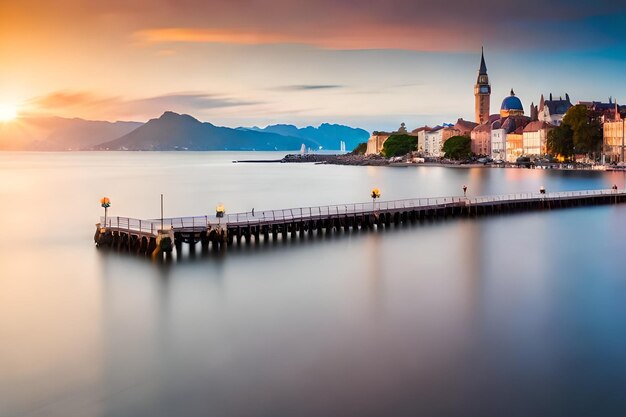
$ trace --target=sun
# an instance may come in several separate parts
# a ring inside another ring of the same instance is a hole
[[[0,103],[0,122],[8,122],[14,120],[18,115],[18,111],[16,106]]]

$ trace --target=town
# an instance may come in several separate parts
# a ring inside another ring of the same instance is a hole
[[[475,160],[485,163],[528,165],[556,162],[581,162],[601,168],[620,168],[624,166],[625,156],[625,126],[626,106],[621,106],[611,97],[608,102],[596,101],[579,101],[573,105],[569,95],[554,97],[551,92],[546,98],[542,93],[537,104],[531,103],[529,116],[525,114],[524,106],[513,90],[503,99],[498,113],[491,114],[491,87],[484,55],[482,50],[477,80],[474,87],[475,105],[475,120],[469,121],[459,118],[454,124],[448,123],[432,127],[424,126],[409,131],[403,123],[397,131],[391,132],[374,131],[362,151],[367,155],[381,155],[416,162],[427,160],[434,162],[454,160]]]

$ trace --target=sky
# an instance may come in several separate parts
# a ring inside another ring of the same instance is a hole
[[[303,126],[326,122],[347,124],[371,130],[392,130],[404,121],[409,127],[455,121],[459,116],[472,121],[474,105],[473,90],[483,45],[492,88],[491,110],[496,113],[502,100],[513,87],[528,113],[530,102],[537,103],[541,94],[570,95],[572,101],[607,100],[610,95],[626,104],[626,0],[519,0],[517,5],[493,0],[450,0],[437,2],[417,0],[187,0],[86,2],[82,0],[0,0],[0,106],[17,106],[21,116],[42,114],[102,120],[149,120],[168,110],[190,114],[201,120],[232,127],[287,123]]]

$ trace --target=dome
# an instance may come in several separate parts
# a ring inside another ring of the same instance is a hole
[[[516,97],[513,90],[511,90],[511,94],[503,100],[500,111],[502,117],[506,117],[514,115],[523,115],[524,112],[522,103],[520,99]]]
[[[501,108],[501,110],[523,110],[523,107],[521,101],[518,97],[516,97],[513,90],[511,90],[511,95],[505,98],[502,103]]]

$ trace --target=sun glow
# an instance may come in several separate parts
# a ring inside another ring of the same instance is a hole
[[[8,122],[14,120],[18,115],[18,111],[16,106],[0,103],[0,122]]]

